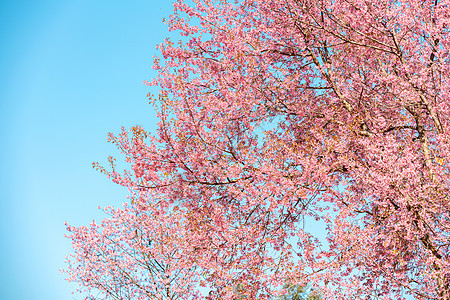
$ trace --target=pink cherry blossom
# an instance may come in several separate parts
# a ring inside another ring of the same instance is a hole
[[[325,299],[450,299],[450,201],[449,197],[450,55],[450,2],[446,0],[421,1],[303,0],[185,1],[177,0],[167,25],[183,37],[179,43],[167,40],[158,46],[162,57],[154,60],[159,76],[146,84],[160,88],[159,96],[151,98],[159,117],[158,130],[152,134],[137,126],[108,137],[121,151],[130,168],[121,174],[110,158],[111,168],[94,165],[117,183],[130,190],[130,202],[121,209],[107,208],[108,217],[100,223],[78,228],[67,226],[75,249],[66,271],[69,280],[80,282],[81,290],[103,299],[269,299],[286,292],[282,287],[287,283],[316,287]],[[326,239],[318,235],[326,231]]]

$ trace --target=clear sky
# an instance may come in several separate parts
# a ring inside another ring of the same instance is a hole
[[[70,242],[64,238],[66,221],[73,225],[83,225],[103,217],[97,206],[118,205],[125,200],[126,190],[114,184],[90,166],[93,161],[105,162],[108,155],[117,153],[113,145],[106,142],[107,132],[119,132],[121,126],[143,125],[147,129],[155,128],[156,121],[146,96],[150,89],[141,83],[155,75],[151,69],[156,44],[169,34],[161,19],[171,14],[171,0],[140,0],[118,1],[94,0],[47,0],[35,1],[5,0],[0,2],[0,165],[0,197],[1,201],[0,232],[0,299],[17,300],[59,300],[82,299],[82,295],[71,295],[72,287],[57,270],[64,267],[65,255],[71,251]]]

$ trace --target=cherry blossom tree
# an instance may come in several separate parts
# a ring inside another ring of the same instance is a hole
[[[109,138],[121,150],[130,166],[129,171],[119,172],[112,161],[108,170],[96,165],[116,182],[130,190],[129,203],[121,209],[107,209],[111,216],[101,223],[79,228],[68,227],[75,251],[66,272],[85,289],[96,289],[107,299],[234,299],[238,296],[247,299],[273,299],[289,292],[282,286],[287,283],[319,289],[324,299],[450,299],[450,201],[449,197],[450,47],[450,2],[446,0],[367,1],[363,0],[246,0],[235,2],[224,0],[178,0],[167,23],[170,29],[181,33],[182,39],[178,44],[168,39],[159,46],[163,57],[155,59],[154,68],[160,74],[147,85],[159,87],[159,95],[150,97],[158,113],[158,131],[152,134],[137,126]],[[315,230],[307,230],[306,222],[327,231],[326,240],[320,238]]]

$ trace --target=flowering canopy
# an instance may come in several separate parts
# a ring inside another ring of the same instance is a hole
[[[281,288],[286,283],[319,287],[325,299],[403,299],[406,294],[418,299],[450,299],[450,203],[449,199],[450,45],[450,9],[448,0],[413,0],[399,1],[377,0],[246,0],[236,3],[226,0],[194,0],[191,4],[178,0],[174,5],[174,13],[167,22],[170,29],[180,31],[184,41],[177,44],[167,40],[159,46],[164,60],[156,59],[154,67],[160,75],[148,84],[160,87],[159,97],[151,98],[158,112],[158,131],[154,136],[138,126],[109,137],[122,151],[132,168],[121,175],[113,165],[108,174],[113,181],[131,189],[130,203],[122,209],[106,209],[110,216],[101,223],[79,228],[69,227],[75,250],[67,273],[87,289],[96,288],[108,299],[238,299],[267,299],[287,292]],[[305,229],[304,222],[315,222],[327,231],[326,242]]]

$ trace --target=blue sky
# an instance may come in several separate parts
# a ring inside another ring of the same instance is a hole
[[[166,27],[161,21],[171,13],[171,1],[143,0],[117,1],[93,0],[63,1],[18,1],[8,0],[0,3],[0,144],[0,195],[1,199],[0,234],[0,299],[19,300],[27,299],[44,300],[82,299],[81,295],[71,295],[72,285],[66,282],[57,269],[65,267],[64,258],[71,250],[70,242],[64,238],[66,221],[73,225],[83,225],[103,217],[97,206],[113,205],[118,206],[125,200],[126,190],[114,184],[90,166],[93,161],[105,162],[108,155],[117,153],[114,147],[106,141],[107,132],[119,132],[121,126],[143,125],[147,129],[155,128],[156,122],[152,108],[146,96],[150,89],[141,83],[155,75],[151,69],[155,48],[168,34]]]

